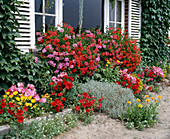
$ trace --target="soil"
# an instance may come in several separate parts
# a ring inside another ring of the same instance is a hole
[[[153,93],[151,94],[154,96],[160,95],[162,97],[161,102],[159,106],[159,121],[154,127],[150,128],[146,128],[142,131],[139,131],[135,129],[131,130],[127,129],[119,120],[109,118],[107,115],[101,113],[95,115],[94,121],[90,124],[86,126],[83,126],[83,123],[79,122],[78,127],[74,128],[68,132],[64,133],[59,136],[58,136],[54,139],[170,139],[170,86],[166,86],[166,87],[162,85],[163,90],[159,94]]]

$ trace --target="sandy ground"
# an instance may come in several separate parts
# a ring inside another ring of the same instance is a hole
[[[119,120],[112,119],[103,114],[97,114],[95,117],[94,121],[90,124],[86,126],[83,126],[81,122],[78,123],[78,127],[74,128],[68,132],[64,133],[61,135],[55,138],[56,139],[170,139],[170,86],[168,86],[163,89],[163,90],[159,95],[163,96],[162,97],[162,101],[159,106],[159,117],[160,117],[159,121],[155,126],[155,127],[144,129],[144,131],[139,131],[134,129],[132,130],[127,129]],[[154,94],[152,95],[156,95],[158,94]]]

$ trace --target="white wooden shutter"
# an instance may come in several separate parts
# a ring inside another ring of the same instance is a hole
[[[21,49],[22,51],[27,52],[30,50],[28,49],[34,49],[35,47],[35,24],[34,7],[34,0],[19,0],[17,1],[22,1],[25,3],[19,7],[18,8],[20,12],[20,14],[22,14],[27,20],[28,21],[23,20],[17,15],[16,14],[16,19],[17,19],[20,25],[19,30],[19,34],[20,32],[21,37],[19,37],[15,38],[15,41],[17,45],[17,48]]]
[[[129,9],[128,22],[129,20],[128,27],[128,31],[129,35],[135,39],[137,39],[139,41],[141,33],[140,31],[141,27],[141,5],[140,0],[129,0]]]

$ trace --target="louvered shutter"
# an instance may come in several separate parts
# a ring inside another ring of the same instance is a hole
[[[129,0],[129,13],[128,18],[129,22],[128,25],[128,31],[129,35],[135,39],[137,39],[139,42],[140,35],[141,35],[140,31],[141,27],[141,5],[140,0]]]
[[[23,20],[17,15],[16,14],[16,19],[17,19],[20,25],[19,30],[19,34],[20,32],[21,37],[19,37],[15,38],[15,41],[17,45],[17,48],[21,49],[22,51],[27,52],[30,50],[28,49],[33,49],[35,48],[34,43],[35,45],[35,25],[34,8],[34,0],[19,0],[17,1],[22,1],[25,3],[23,4],[19,7],[18,8],[20,12],[20,14],[22,14],[27,20],[28,21]]]

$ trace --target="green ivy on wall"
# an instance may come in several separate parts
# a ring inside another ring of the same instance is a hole
[[[34,84],[37,90],[37,92],[44,93],[46,93],[42,91],[49,91],[49,82],[51,78],[51,73],[49,69],[48,63],[44,62],[39,59],[39,63],[35,63],[33,54],[22,54],[20,50],[16,48],[16,45],[14,39],[17,35],[19,35],[18,31],[19,25],[17,20],[16,19],[15,14],[16,14],[21,17],[18,8],[22,3],[21,3],[16,0],[0,0],[0,97],[11,85],[15,85],[19,82],[23,82],[26,84],[30,83]]]
[[[166,59],[170,60],[169,59],[170,52],[168,46],[167,47],[168,37],[169,22],[170,16],[170,11],[169,0],[142,0],[142,12],[141,16],[142,20],[141,37],[141,45],[142,57],[145,63],[150,63],[154,64],[159,61],[163,61]]]

